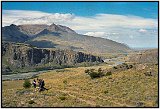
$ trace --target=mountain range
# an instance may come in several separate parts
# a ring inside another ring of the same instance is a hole
[[[49,48],[64,49],[68,49],[76,51],[81,52],[92,54],[96,54],[115,53],[125,53],[131,50],[127,45],[113,41],[111,40],[98,37],[83,35],[77,33],[73,30],[68,27],[60,25],[57,25],[53,23],[54,24],[49,25],[41,24],[36,24],[16,25],[12,24],[9,26],[2,27],[2,40],[4,41],[19,42],[29,44],[33,46],[35,46],[39,48]]]

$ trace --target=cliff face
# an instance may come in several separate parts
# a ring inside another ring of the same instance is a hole
[[[2,45],[2,58],[4,58],[5,56],[6,61],[13,66],[19,68],[32,66],[36,66],[46,64],[56,64],[60,65],[65,64],[70,65],[83,62],[103,62],[103,60],[99,57],[94,56],[89,54],[85,54],[81,52],[76,52],[69,50],[55,50],[43,49],[39,49],[34,47],[28,46],[30,45],[18,44],[6,42],[3,42]]]

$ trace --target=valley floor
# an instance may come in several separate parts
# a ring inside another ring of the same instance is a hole
[[[152,107],[157,107],[158,105],[158,66],[153,64],[152,68],[156,72],[156,76],[147,76],[143,74],[149,69],[139,70],[131,69],[119,72],[116,72],[109,76],[105,76],[100,78],[91,79],[89,75],[84,72],[86,68],[87,69],[93,68],[98,69],[98,68],[107,69],[110,67],[104,64],[105,65],[88,67],[68,68],[57,70],[49,71],[49,72],[38,75],[38,78],[44,79],[45,83],[45,87],[49,89],[49,90],[41,92],[35,91],[34,88],[26,89],[23,88],[23,84],[24,80],[2,81],[2,107],[145,107],[143,106]]]

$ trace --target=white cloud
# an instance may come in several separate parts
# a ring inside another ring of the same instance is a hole
[[[53,23],[61,23],[65,22],[70,21],[74,18],[74,15],[67,13],[68,14],[52,13],[47,13],[39,11],[30,11],[14,10],[5,10],[2,12],[4,12],[2,16],[3,20],[3,26],[9,25],[13,23],[14,24],[18,25],[25,24],[47,24],[49,25]]]
[[[13,23],[17,25],[24,24],[47,24],[49,25],[53,23],[64,25],[69,27],[77,32],[81,34],[89,35],[99,37],[108,38],[112,40],[113,40],[133,46],[133,45],[137,46],[141,46],[144,40],[148,40],[151,41],[150,44],[151,45],[156,43],[157,45],[157,41],[158,33],[157,35],[158,27],[158,21],[157,19],[147,18],[137,16],[129,15],[106,14],[97,14],[94,16],[78,16],[68,13],[62,14],[64,13],[48,13],[39,11],[35,11],[15,10],[3,10],[2,13],[2,26],[4,26],[9,25]],[[147,45],[149,43],[146,43],[146,47]],[[143,33],[148,33],[146,34]]]
[[[77,30],[86,29],[90,31],[93,30],[91,31],[95,30],[96,31],[97,29],[101,31],[105,30],[107,27],[107,29],[110,28],[138,28],[136,29],[145,28],[153,28],[157,27],[157,21],[156,19],[152,19],[140,17],[134,16],[117,15],[113,14],[98,14],[92,17],[82,17],[76,16],[74,20],[73,18],[73,22],[70,23],[73,24],[77,24],[72,26],[75,30]]]
[[[88,32],[83,35],[85,35],[97,37],[107,38],[114,37],[116,39],[120,38],[116,35],[119,35],[119,33],[116,33],[112,32],[114,33],[101,32]]]
[[[88,32],[83,35],[85,35],[98,37],[103,37],[107,35],[105,32]]]
[[[144,33],[148,32],[147,31],[146,29],[139,29],[139,32]]]
[[[62,24],[66,24],[75,30],[82,30],[87,29],[88,31],[92,30],[103,30],[107,28],[137,28],[139,29],[144,28],[153,28],[157,27],[157,21],[156,19],[146,18],[136,16],[126,15],[108,14],[96,14],[95,16],[89,17],[75,16],[69,13],[65,14],[55,13],[47,13],[39,11],[34,11],[16,10],[3,10],[2,16],[3,20],[3,25],[7,25],[13,23],[22,24],[27,23],[36,23],[49,24],[57,22],[57,23]]]
[[[12,23],[17,24],[40,24],[38,23],[43,24],[48,24],[49,25],[53,23],[60,23],[70,21],[74,18],[74,16],[70,14],[64,14],[54,13],[56,14],[52,14],[50,15],[44,16],[37,18],[22,18],[17,20]]]

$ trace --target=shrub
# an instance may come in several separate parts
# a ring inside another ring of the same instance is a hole
[[[152,76],[153,75],[152,72],[147,71],[147,72],[144,73],[146,77],[147,76]]]
[[[64,96],[60,96],[59,99],[62,100],[66,100],[66,97]]]
[[[98,70],[98,73],[101,73],[102,71],[102,69],[100,67]]]
[[[31,86],[30,80],[26,79],[23,84],[23,87],[26,88],[30,88]]]
[[[115,66],[112,68],[117,69],[117,67]]]
[[[93,80],[93,78],[97,78],[101,77],[99,73],[95,72],[90,72],[92,73],[89,73],[90,76]]]
[[[133,68],[133,65],[129,65],[129,68]]]
[[[112,79],[112,77],[108,77],[108,79]]]
[[[104,94],[107,94],[108,92],[108,90],[104,91]]]
[[[85,73],[89,73],[90,71],[91,70],[87,69],[86,68]]]
[[[125,67],[128,69],[130,69],[128,65]]]
[[[27,103],[31,104],[35,103],[34,100],[31,100]]]
[[[66,84],[67,84],[67,80],[64,80],[63,83]]]
[[[109,70],[106,74],[106,76],[112,75],[112,72],[110,71]]]
[[[94,69],[90,69],[90,72],[94,72],[96,70]]]
[[[92,79],[94,78],[98,78],[104,76],[104,74],[101,68],[99,68],[97,73],[97,71],[94,70],[96,69],[87,69],[86,68],[85,73],[89,74]]]
[[[137,102],[136,105],[136,107],[144,107],[144,103],[142,102]]]

